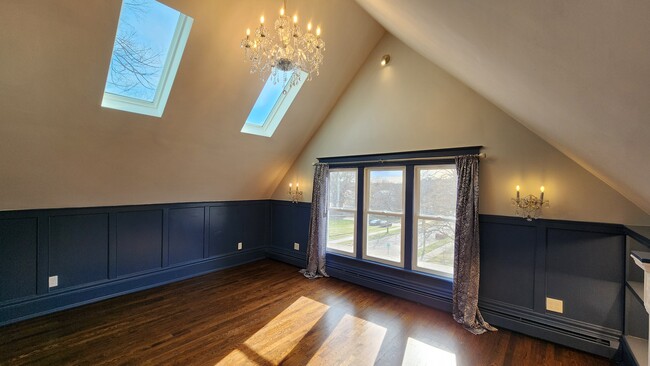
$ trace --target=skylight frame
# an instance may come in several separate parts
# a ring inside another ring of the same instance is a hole
[[[174,80],[180,64],[194,20],[181,12],[179,12],[179,18],[170,45],[153,100],[151,102],[136,98],[124,96],[107,92],[104,90],[101,106],[107,108],[120,110],[128,112],[158,117],[162,116],[172,88]],[[107,81],[110,77],[111,70],[109,66]]]
[[[286,84],[283,90],[262,125],[256,124],[248,121],[255,107],[254,106],[240,132],[266,137],[271,137],[274,133],[308,77],[308,73],[298,70],[292,74],[291,79]],[[264,85],[273,82],[271,74]],[[295,83],[291,81],[298,77]]]

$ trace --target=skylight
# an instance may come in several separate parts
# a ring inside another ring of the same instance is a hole
[[[193,19],[155,0],[123,0],[115,41],[102,102],[103,107],[160,117],[163,113],[192,25]]]
[[[295,98],[309,74],[299,70],[299,76],[292,71],[285,72],[277,70],[280,82],[274,83],[271,75],[267,80],[243,127],[241,132],[263,136],[267,137],[271,137]],[[291,85],[292,78],[300,78],[295,85]]]

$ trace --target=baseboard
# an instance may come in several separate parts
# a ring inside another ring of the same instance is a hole
[[[619,340],[621,336],[619,331],[617,336],[611,334],[611,332],[596,334],[591,330],[574,326],[561,325],[540,315],[528,317],[517,314],[509,313],[492,309],[479,304],[482,315],[487,322],[497,327],[501,327],[537,338],[605,357],[611,359],[616,353],[620,344]]]
[[[304,253],[297,251],[292,251],[272,246],[266,248],[266,252],[267,258],[276,260],[293,265],[300,268],[305,268],[306,264],[306,257]]]
[[[92,303],[119,296],[144,290],[182,280],[263,259],[266,257],[266,249],[262,247],[211,258],[178,266],[166,268],[157,271],[129,277],[107,281],[81,288],[35,297],[0,307],[0,326],[6,325],[28,319],[83,305]]]

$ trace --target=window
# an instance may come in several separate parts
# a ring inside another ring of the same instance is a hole
[[[365,225],[364,236],[364,258],[386,263],[404,265],[404,248],[404,195],[405,167],[392,167],[390,168],[365,168],[366,181],[365,188],[364,221]]]
[[[102,102],[103,107],[159,117],[162,116],[192,25],[193,19],[165,5],[153,0],[123,0],[109,69]]]
[[[455,226],[456,219],[455,215],[456,205],[457,179],[456,169],[454,165],[439,165],[435,166],[419,166],[415,168],[414,213],[413,221],[414,225],[414,233],[413,268],[422,271],[449,276],[453,274]]]
[[[329,183],[327,241],[327,249],[331,251],[345,254],[356,255],[356,241],[357,191],[357,169],[332,169],[329,175]]]
[[[271,137],[300,90],[308,75],[308,74],[300,70],[298,75],[292,71],[285,72],[276,70],[278,83],[273,80],[273,73],[269,76],[241,131],[243,133],[253,134],[266,137]]]
[[[328,211],[327,250],[330,254],[343,255],[367,262],[373,262],[415,272],[449,278],[454,274],[454,247],[456,223],[457,173],[452,156],[478,154],[481,147],[467,147],[435,150],[322,158],[318,161],[331,164],[328,188]]]

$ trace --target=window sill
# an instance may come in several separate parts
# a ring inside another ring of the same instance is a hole
[[[345,262],[358,264],[362,266],[357,269],[364,272],[369,270],[376,273],[381,272],[394,276],[397,276],[402,278],[407,277],[410,279],[416,279],[423,280],[427,282],[432,281],[448,285],[450,289],[453,282],[453,278],[420,271],[403,268],[374,261],[350,256],[333,252],[327,250],[327,261],[332,260],[333,263]]]

